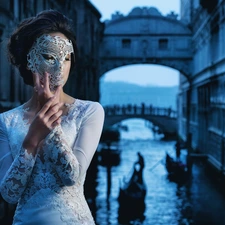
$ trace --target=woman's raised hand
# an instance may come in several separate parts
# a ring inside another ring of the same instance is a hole
[[[43,81],[39,79],[38,75],[34,75],[35,86],[36,90],[35,90],[37,97],[39,110],[36,114],[30,126],[27,134],[25,138],[23,143],[23,147],[27,149],[28,153],[29,152],[35,153],[38,145],[50,132],[55,127],[61,123],[61,116],[63,112],[61,109],[62,103],[59,102],[60,92],[62,87],[61,86],[57,87],[55,93],[52,93],[49,88],[49,83],[48,74],[45,74]]]

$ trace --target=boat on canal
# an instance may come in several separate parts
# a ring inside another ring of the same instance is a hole
[[[170,178],[176,178],[178,179],[186,177],[188,170],[187,165],[186,163],[179,159],[177,160],[172,157],[167,153],[166,154],[166,159],[165,166],[167,170],[168,174]]]
[[[118,220],[121,222],[127,222],[138,218],[140,219],[144,219],[144,214],[146,206],[145,205],[145,199],[147,191],[146,183],[145,182],[143,178],[144,160],[143,156],[138,152],[138,159],[133,165],[133,171],[131,176],[129,180],[127,182],[125,178],[124,178],[122,183],[120,186],[118,200],[119,204],[118,215],[119,215]]]

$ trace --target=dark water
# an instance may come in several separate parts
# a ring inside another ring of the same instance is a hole
[[[174,156],[174,146],[175,142],[164,142],[156,140],[152,138],[142,140],[134,139],[122,139],[120,143],[121,153],[121,161],[119,165],[112,168],[111,173],[112,179],[111,194],[107,202],[107,172],[105,167],[98,165],[97,183],[94,215],[97,225],[119,225],[118,218],[118,203],[117,199],[119,192],[120,181],[126,176],[131,175],[133,163],[137,160],[137,152],[140,151],[144,157],[146,165],[144,169],[144,178],[147,185],[146,208],[144,215],[145,219],[142,221],[138,220],[132,221],[126,224],[161,225],[225,225],[225,198],[211,179],[206,174],[204,163],[198,160],[194,162],[192,170],[192,175],[190,179],[183,184],[178,184],[169,180],[163,163],[161,160],[165,158],[165,151]]]

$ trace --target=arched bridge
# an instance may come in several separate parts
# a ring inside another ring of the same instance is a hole
[[[123,120],[133,118],[139,118],[144,119],[150,121],[153,125],[157,126],[162,133],[164,133],[164,135],[169,137],[177,134],[177,113],[176,111],[171,109],[172,108],[153,107],[152,105],[148,106],[143,105],[139,106],[129,104],[121,106],[117,105],[111,106],[106,106],[104,107],[105,111],[105,118],[104,127],[106,128],[118,123],[122,121]]]
[[[170,67],[180,71],[185,77],[189,78],[191,74],[193,53],[192,46],[192,32],[188,26],[180,20],[172,13],[170,15],[164,16],[154,7],[147,8],[147,7],[139,8],[141,7],[135,7],[126,17],[119,13],[114,14],[111,20],[105,22],[104,34],[101,46],[100,59],[100,76],[113,69],[128,65],[141,64],[156,64]]]

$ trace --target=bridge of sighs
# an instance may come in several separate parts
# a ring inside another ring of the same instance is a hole
[[[126,17],[117,12],[115,15],[113,15],[111,20],[105,22],[105,26],[103,39],[101,47],[100,62],[100,76],[111,70],[125,65],[142,64],[155,64],[167,66],[180,71],[188,80],[191,73],[192,50],[191,42],[192,38],[191,31],[185,23],[177,19],[177,16],[172,13],[164,17],[156,8],[152,7],[148,8],[146,7],[142,8],[138,7],[132,10]]]

